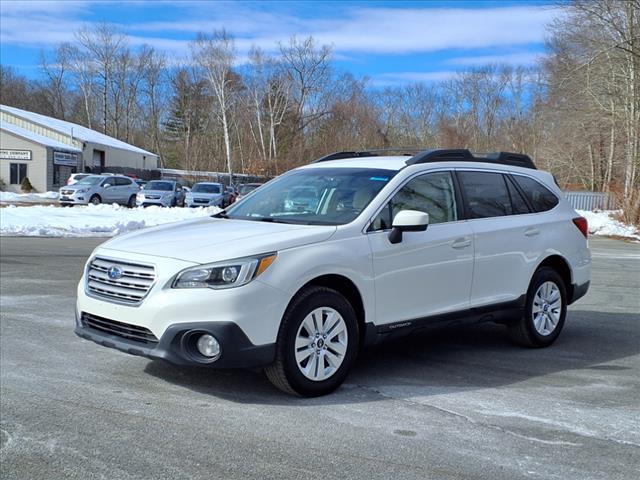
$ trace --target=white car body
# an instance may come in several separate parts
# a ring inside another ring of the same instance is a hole
[[[489,312],[521,305],[536,269],[547,259],[562,259],[567,267],[572,296],[569,303],[585,293],[590,279],[591,261],[586,239],[572,221],[578,215],[567,202],[549,173],[533,169],[478,162],[435,162],[405,166],[406,157],[389,156],[335,160],[312,164],[299,169],[382,168],[398,171],[353,221],[342,225],[297,225],[217,218],[206,218],[147,229],[119,236],[98,247],[91,256],[77,290],[77,333],[81,336],[130,353],[169,360],[175,363],[194,363],[164,350],[163,338],[169,329],[188,328],[219,323],[236,325],[249,342],[244,348],[257,354],[244,358],[222,339],[220,366],[254,366],[271,362],[283,316],[295,296],[304,286],[317,281],[324,285],[345,281],[354,286],[360,296],[365,343],[372,343],[397,331],[409,331],[427,319],[447,320],[454,312]],[[394,194],[411,179],[429,172],[458,172],[463,171],[495,172],[530,177],[541,183],[558,197],[559,203],[550,211],[490,218],[466,219],[429,225],[426,232],[406,232],[400,243],[390,244],[388,230],[368,231],[371,222]],[[171,288],[178,273],[189,267],[270,253],[277,252],[277,258],[259,277],[240,287],[223,289]],[[139,303],[131,304],[108,298],[89,290],[87,273],[94,258],[103,259],[104,265],[150,265],[156,270],[153,285]],[[149,330],[161,343],[153,348],[90,329],[81,320],[84,313]]]

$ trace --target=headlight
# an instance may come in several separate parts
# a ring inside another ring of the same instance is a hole
[[[80,189],[76,190],[75,194],[76,193],[85,193],[89,191],[89,189],[87,188],[83,188],[85,189]]]
[[[143,200],[144,198],[144,194],[142,193],[137,193],[136,198],[137,196],[137,199]]]
[[[172,288],[204,288],[223,289],[241,286],[246,284],[264,272],[273,262],[276,259],[277,253],[272,253],[253,257],[248,257],[189,268],[179,273],[173,282]]]

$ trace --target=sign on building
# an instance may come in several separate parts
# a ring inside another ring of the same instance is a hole
[[[73,167],[77,167],[77,154],[73,153],[54,151],[53,154],[53,163],[56,165],[69,166]]]
[[[13,160],[32,160],[32,152],[29,150],[2,149],[0,150],[0,159]]]

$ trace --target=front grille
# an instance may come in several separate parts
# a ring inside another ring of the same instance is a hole
[[[145,195],[145,198],[148,199],[152,200],[156,200],[160,199],[160,196],[158,195]]]
[[[122,303],[139,304],[145,297],[155,281],[155,270],[153,266],[97,257],[90,262],[87,272],[86,281],[86,288],[90,294]],[[114,273],[119,271],[120,275],[109,275],[110,268]]]
[[[209,199],[197,198],[196,199],[195,197],[194,202],[207,203],[209,202]]]
[[[75,190],[62,190],[59,192],[63,195],[73,195],[74,191]]]
[[[114,335],[127,339],[148,344],[155,344],[159,341],[152,332],[146,328],[116,321],[83,312],[81,316],[81,320],[84,327],[88,327],[94,329]]]

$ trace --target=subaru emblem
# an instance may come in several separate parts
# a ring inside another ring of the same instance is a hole
[[[110,279],[114,280],[119,279],[123,276],[123,272],[121,268],[117,266],[112,266],[107,270],[107,274]]]

